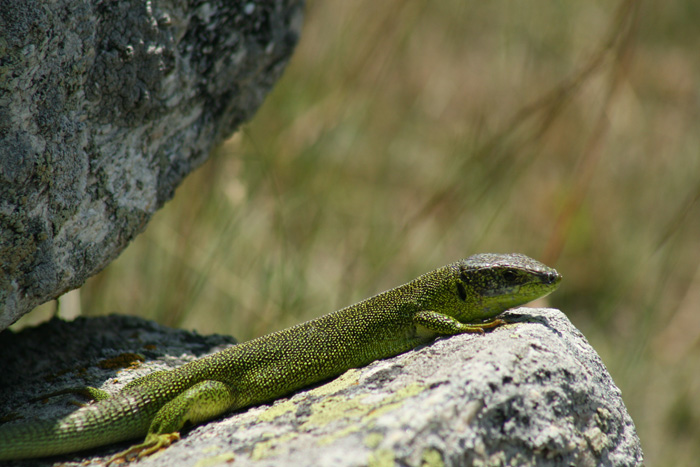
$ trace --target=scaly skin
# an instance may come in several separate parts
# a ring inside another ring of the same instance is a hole
[[[146,456],[178,439],[180,431],[186,423],[197,424],[233,410],[276,399],[308,385],[336,376],[351,368],[364,366],[375,360],[393,356],[427,342],[439,335],[452,335],[467,332],[482,332],[506,323],[495,317],[508,309],[547,295],[557,288],[561,277],[555,270],[521,254],[479,254],[427,273],[410,282],[345,308],[284,330],[243,343],[169,371],[157,372],[134,381],[113,397],[92,387],[86,390],[97,402],[55,421],[0,426],[0,460],[41,457],[77,451],[145,436],[145,441],[113,457],[109,462]]]

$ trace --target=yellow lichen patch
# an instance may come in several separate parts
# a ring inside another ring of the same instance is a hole
[[[374,406],[368,414],[368,418],[376,418],[383,414],[398,408],[405,399],[415,396],[424,390],[425,386],[419,383],[413,383],[402,388],[392,395],[384,400],[379,404]]]
[[[334,396],[321,400],[313,405],[311,414],[306,422],[300,426],[300,430],[304,431],[313,428],[326,425],[331,422],[342,419],[361,417],[370,411],[373,407],[366,404],[362,404],[358,398],[349,399],[345,396]]]
[[[329,382],[310,391],[309,394],[316,396],[323,396],[335,393],[353,385],[357,384],[360,375],[360,371],[356,369],[350,369],[340,376]]]
[[[444,467],[444,462],[441,454],[438,450],[431,448],[424,450],[422,454],[422,458],[421,467]]]
[[[352,433],[360,431],[362,427],[359,425],[350,425],[343,429],[338,430],[330,435],[326,436],[319,440],[317,444],[320,446],[325,445],[332,444],[335,440],[340,439]]]
[[[382,434],[377,432],[374,432],[367,435],[364,440],[365,445],[371,449],[373,449],[377,447],[385,437]]]
[[[393,451],[385,449],[380,449],[369,454],[367,463],[368,467],[393,467],[395,464],[395,457]]]
[[[424,385],[417,383],[413,383],[376,402],[368,403],[367,399],[374,399],[374,397],[367,395],[350,398],[344,395],[328,396],[312,405],[310,417],[299,427],[298,432],[310,431],[338,420],[359,420],[362,422],[343,427],[339,427],[337,431],[325,436],[318,441],[319,445],[329,444],[352,433],[362,430],[367,422],[400,407],[403,400],[416,395],[425,389]],[[347,387],[357,383],[360,371],[351,370],[335,380],[310,392],[317,396],[333,394]],[[261,459],[270,456],[273,450],[278,446],[297,437],[297,433],[290,433],[285,435],[273,438],[257,443],[251,455],[251,459]],[[289,412],[295,411],[298,404],[293,400],[288,400],[271,407],[258,416],[258,422],[269,422]],[[377,432],[373,438],[367,437],[378,445],[383,436]]]
[[[275,448],[280,445],[299,437],[297,433],[288,433],[280,436],[271,438],[267,440],[256,443],[251,454],[251,460],[259,460],[271,456],[274,452]]]
[[[235,456],[233,452],[227,452],[222,454],[208,458],[200,459],[195,465],[195,467],[209,467],[226,463],[233,463],[235,459]]]
[[[355,369],[351,369],[339,377],[333,380],[308,392],[311,395],[321,397],[336,393],[344,389],[357,383],[359,376],[359,371]],[[286,413],[295,411],[297,406],[297,402],[293,400],[287,400],[287,401],[273,405],[262,413],[257,420],[261,422],[269,422]]]
[[[303,431],[324,425],[339,420],[361,419],[360,423],[356,422],[349,426],[324,437],[320,440],[318,444],[327,444],[365,428],[368,422],[401,406],[402,401],[421,392],[425,387],[418,383],[412,383],[379,402],[371,404],[364,402],[369,396],[358,397],[353,399],[349,399],[342,397],[334,397],[328,398],[312,406],[312,413],[308,420],[299,428]]]
[[[384,413],[383,408],[388,405],[392,405],[403,400],[414,396],[422,392],[426,387],[423,383],[414,382],[401,388],[392,395],[381,402],[382,407],[375,409],[380,411],[380,413]]]
[[[263,413],[258,416],[258,422],[269,422],[286,413],[296,411],[296,403],[290,400],[288,400],[281,403],[275,404],[267,409]]]
[[[145,358],[141,355],[133,353],[123,353],[119,355],[108,359],[101,360],[97,365],[99,368],[106,369],[131,368],[135,368],[143,362],[145,361]]]

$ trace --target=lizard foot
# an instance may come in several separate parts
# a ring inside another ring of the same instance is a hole
[[[146,440],[142,443],[131,447],[114,455],[107,461],[106,466],[116,463],[126,463],[149,456],[158,451],[167,447],[174,442],[180,439],[179,433],[175,432],[174,433],[156,434],[151,434],[147,435]]]
[[[499,326],[503,325],[508,324],[508,322],[502,319],[498,318],[492,320],[481,323],[474,325],[476,327],[480,328],[482,333],[487,329],[492,329]]]

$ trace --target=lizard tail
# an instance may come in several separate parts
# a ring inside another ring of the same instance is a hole
[[[70,453],[97,447],[138,437],[144,436],[148,428],[148,422],[139,424],[138,420],[129,420],[129,417],[118,417],[111,422],[120,422],[107,424],[84,416],[84,409],[60,419],[12,424],[0,426],[0,461],[42,457]],[[80,418],[75,416],[81,412]]]

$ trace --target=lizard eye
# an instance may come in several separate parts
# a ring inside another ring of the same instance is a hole
[[[511,284],[515,284],[518,280],[518,274],[511,270],[505,270],[503,274],[503,279],[507,282]]]

